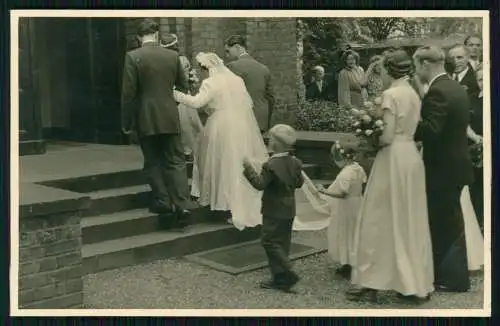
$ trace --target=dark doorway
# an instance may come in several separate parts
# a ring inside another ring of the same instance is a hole
[[[44,138],[48,140],[66,140],[80,142],[118,144],[123,143],[124,139],[120,131],[120,106],[121,76],[126,44],[126,38],[124,32],[124,19],[120,18],[35,18],[37,36],[36,41],[37,52],[36,56],[39,72],[39,91],[44,133]]]

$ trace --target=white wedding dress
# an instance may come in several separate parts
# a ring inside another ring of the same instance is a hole
[[[243,158],[251,159],[257,172],[260,172],[263,163],[270,159],[262,137],[252,108],[253,102],[242,79],[225,67],[218,56],[208,53],[199,57],[205,67],[209,67],[209,77],[203,81],[198,94],[194,96],[174,91],[175,100],[190,108],[203,109],[210,115],[199,136],[194,151],[194,159],[191,194],[196,197],[202,206],[209,206],[212,211],[231,211],[233,225],[240,230],[262,224],[261,205],[262,192],[255,190],[243,175]],[[308,212],[297,217],[294,226],[294,230],[319,230],[328,226],[330,214],[325,198],[319,195],[313,183],[303,171],[305,182],[302,188],[297,190],[298,200],[305,204]]]
[[[484,241],[472,204],[470,196],[469,187],[465,185],[460,198],[463,215],[467,250],[468,266],[469,271],[475,271],[480,270],[484,263]]]
[[[465,186],[462,191],[460,200],[464,222],[464,229],[466,241],[468,268],[469,271],[476,271],[481,269],[484,263],[484,239],[479,226],[472,204],[470,196],[469,187]],[[422,154],[424,149],[422,149],[420,154]]]
[[[253,103],[242,79],[234,74],[222,64],[220,59],[213,57],[214,63],[209,67],[209,77],[202,82],[199,93],[194,96],[174,91],[175,98],[179,102],[196,109],[205,108],[209,116],[205,125],[199,136],[195,151],[195,169],[193,169],[193,178],[192,195],[198,198],[200,205],[209,206],[212,211],[231,211],[233,225],[240,230],[262,224],[261,207],[261,192],[253,188],[243,175],[243,161],[245,157],[254,161],[256,170],[260,171],[261,164],[268,159],[268,152],[260,133],[252,108]]]

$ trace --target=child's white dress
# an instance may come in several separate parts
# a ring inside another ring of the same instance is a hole
[[[367,176],[363,168],[357,162],[344,167],[333,182],[328,189],[329,192],[343,192],[348,194],[346,198],[340,199],[330,197],[328,198],[330,209],[330,222],[327,233],[328,235],[328,252],[332,260],[343,265],[350,265],[352,262],[354,234],[362,198],[362,193],[363,185],[367,180]]]

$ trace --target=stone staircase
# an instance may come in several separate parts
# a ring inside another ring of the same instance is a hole
[[[82,250],[84,273],[89,274],[120,267],[144,263],[156,260],[183,256],[189,254],[258,239],[260,232],[260,227],[250,228],[240,231],[228,224],[210,221],[208,209],[197,206],[192,208],[191,226],[183,232],[179,231],[160,230],[157,215],[149,212],[147,208],[149,202],[150,190],[144,179],[140,170],[129,170],[70,179],[42,182],[40,184],[88,195],[91,199],[90,208],[85,212],[81,222],[83,246]],[[321,169],[317,165],[305,164],[304,169],[310,177],[317,179],[321,176]],[[187,172],[191,175],[192,169],[190,165]]]

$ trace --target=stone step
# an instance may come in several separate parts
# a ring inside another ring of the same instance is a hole
[[[204,223],[192,225],[185,232],[165,231],[159,231],[97,243],[83,245],[82,250],[84,274],[90,274],[106,270],[149,262],[157,260],[178,257],[198,252],[258,239],[260,232],[260,227],[248,228],[240,231],[229,225]]]
[[[90,206],[88,210],[84,211],[83,215],[84,217],[101,215],[141,208],[148,206],[151,191],[149,185],[143,184],[134,186],[112,189],[107,189],[89,193],[91,200]]]
[[[40,184],[47,186],[71,191],[79,193],[89,193],[101,190],[111,189],[125,187],[129,187],[139,185],[146,183],[144,176],[139,169],[134,169],[132,170],[128,170],[110,173],[105,173],[68,179],[54,180],[44,182],[40,182]]]
[[[90,244],[124,237],[133,236],[156,231],[159,229],[159,215],[149,212],[148,208],[139,208],[116,211],[111,213],[92,216],[86,216],[82,218],[82,238],[84,244]],[[140,197],[142,192],[149,192],[148,186],[137,186],[135,187],[124,188],[113,190],[104,190],[93,194],[93,199],[99,201],[91,203],[91,210],[95,211],[102,210],[103,206],[106,210],[110,210],[114,207],[119,209],[125,205],[132,205],[135,203],[121,202],[122,198],[128,199],[135,194]],[[211,217],[209,213],[209,208],[203,208],[194,203],[191,209],[190,223],[194,224],[206,222],[210,221]],[[331,181],[327,180],[312,180],[316,184],[321,184],[326,187],[330,185]],[[297,198],[297,203],[307,200],[301,194]],[[102,202],[98,200],[109,200],[109,202]],[[144,200],[143,204],[148,202]]]
[[[46,186],[67,190],[79,193],[91,193],[113,189],[137,186],[144,184],[147,182],[141,170],[139,169],[100,174],[88,176],[66,179],[41,182],[39,184]],[[309,176],[316,178],[321,176],[321,169],[318,165],[312,164],[304,164],[304,169]],[[189,162],[187,172],[190,179],[192,176],[192,164]]]
[[[84,244],[90,244],[127,237],[158,231],[160,228],[159,222],[161,217],[157,214],[149,212],[148,208],[142,208],[95,216],[83,217],[81,221],[82,231],[82,240]],[[211,217],[209,213],[209,209],[197,206],[191,209],[190,224],[196,224],[210,221]]]
[[[150,193],[151,193],[150,188],[147,184],[140,184],[136,185],[119,187],[121,188],[104,189],[91,192],[88,193],[92,200],[89,209],[84,212],[83,216],[87,217],[92,216],[96,216],[104,214],[110,214],[134,209],[143,208],[149,205]],[[304,171],[312,178],[317,177],[321,172],[319,167],[313,164],[304,164]],[[97,178],[100,176],[94,176]]]

